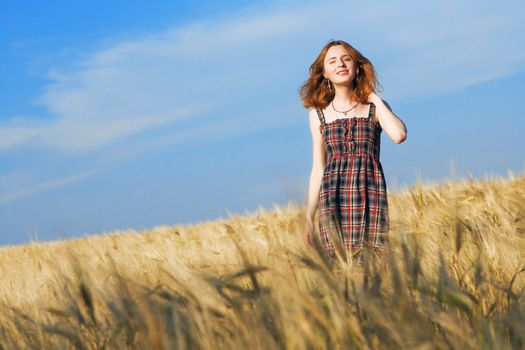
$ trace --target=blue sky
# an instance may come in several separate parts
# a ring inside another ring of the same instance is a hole
[[[299,100],[298,89],[307,77],[308,67],[328,39],[345,39],[373,62],[384,90],[378,93],[407,124],[408,140],[398,145],[382,134],[381,159],[391,194],[419,180],[439,182],[451,176],[507,176],[509,170],[520,175],[524,169],[524,120],[520,102],[525,93],[525,3],[516,0],[496,3],[491,1],[387,2],[308,1],[150,2],[101,1],[1,2],[0,13],[0,245],[57,239],[129,229],[142,230],[161,225],[188,224],[286,204],[290,198],[304,203],[311,163],[311,142],[307,113]]]

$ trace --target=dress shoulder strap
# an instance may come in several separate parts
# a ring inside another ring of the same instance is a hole
[[[375,104],[371,102],[370,104],[369,111],[369,118],[372,118],[374,116],[375,112]]]
[[[317,108],[316,109],[316,110],[320,121],[322,126],[323,125],[325,124],[325,119],[324,114],[322,110],[323,109]]]

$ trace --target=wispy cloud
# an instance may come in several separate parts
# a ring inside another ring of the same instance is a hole
[[[81,173],[75,174],[62,177],[41,182],[25,188],[17,190],[13,190],[12,192],[4,194],[0,194],[0,205],[4,205],[21,198],[27,197],[34,194],[52,189],[59,188],[85,179],[96,175],[100,172],[96,171],[88,171]],[[28,176],[23,174],[21,180],[26,180]],[[12,178],[10,182],[14,182]],[[5,175],[4,178],[5,181]]]
[[[495,5],[470,1],[447,1],[422,5],[416,1],[368,3],[359,5],[341,1],[332,1],[263,11],[246,11],[195,22],[161,32],[144,34],[134,39],[118,42],[87,55],[80,62],[73,62],[67,67],[54,67],[49,72],[50,82],[37,99],[50,117],[43,121],[38,117],[17,117],[0,124],[0,151],[8,152],[22,146],[61,154],[69,158],[95,154],[95,163],[110,166],[118,158],[127,159],[154,149],[189,142],[210,142],[293,123],[304,122],[304,114],[298,101],[297,88],[306,78],[308,67],[322,45],[330,38],[340,38],[349,41],[376,64],[386,94],[391,98],[407,98],[440,94],[464,88],[481,82],[506,76],[525,69],[525,43],[520,36],[525,30],[525,5],[517,0]],[[0,203],[79,181],[91,175],[81,174],[29,186],[24,190],[0,196]]]
[[[258,13],[243,12],[243,16],[204,20],[162,32],[144,35],[133,40],[120,42],[92,54],[69,69],[53,68],[48,76],[52,80],[39,100],[54,117],[48,124],[36,128],[30,119],[23,125],[3,127],[0,148],[4,150],[24,144],[72,153],[97,150],[129,138],[140,139],[144,133],[160,128],[170,127],[183,137],[185,124],[179,123],[191,118],[203,128],[220,123],[223,114],[217,112],[229,108],[236,115],[248,107],[262,109],[272,94],[284,94],[287,98],[296,99],[297,84],[306,78],[307,65],[321,45],[329,38],[336,36],[350,41],[378,63],[380,75],[390,97],[411,97],[416,95],[442,93],[524,70],[525,45],[518,35],[524,30],[524,11],[517,11],[515,7],[525,7],[517,2],[512,6],[484,7],[471,1],[429,3],[424,6],[415,6],[415,2],[371,4],[357,9],[351,4],[335,1],[324,5],[312,4],[299,7]]]
[[[40,130],[38,127],[30,126],[6,126],[0,128],[0,151],[4,149],[10,149],[20,145],[24,144],[39,134]]]
[[[396,54],[388,55],[395,59],[390,62],[384,61],[384,70],[382,75],[391,88],[388,94],[393,97],[429,96],[456,91],[483,82],[505,77],[525,70],[525,43],[520,35],[525,29],[525,4],[514,1],[500,3],[496,6],[490,2],[458,1],[427,3],[423,6],[413,6],[414,10],[401,14],[407,9],[390,4],[386,11],[395,15],[385,20],[385,36],[390,46],[395,47]]]

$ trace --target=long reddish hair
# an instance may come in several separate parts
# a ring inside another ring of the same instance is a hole
[[[376,92],[381,85],[377,79],[375,70],[371,62],[356,49],[346,42],[341,40],[330,40],[323,48],[309,69],[309,77],[299,90],[301,99],[305,108],[325,108],[333,99],[335,95],[334,88],[330,91],[323,75],[324,71],[324,60],[327,52],[332,46],[341,45],[347,49],[359,72],[354,79],[354,90],[352,100],[362,103],[367,103],[367,98],[371,92]]]

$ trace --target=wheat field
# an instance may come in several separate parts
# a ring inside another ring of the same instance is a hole
[[[507,178],[448,180],[439,184],[419,183],[388,196],[391,223],[390,244],[382,259],[367,260],[363,269],[358,269],[342,254],[334,265],[327,264],[318,245],[308,249],[302,242],[306,206],[292,201],[286,206],[275,206],[272,210],[260,208],[255,212],[192,225],[156,227],[148,231],[118,231],[63,241],[41,242],[0,248],[1,279],[0,284],[0,349],[443,349],[525,349],[525,176],[509,174]]]

